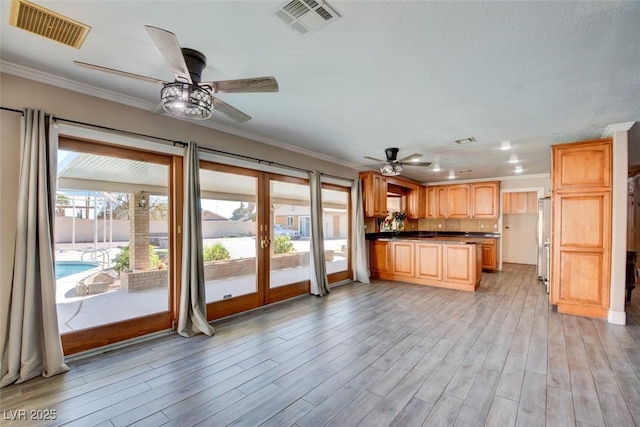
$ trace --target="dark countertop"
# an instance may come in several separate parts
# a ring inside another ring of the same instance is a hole
[[[446,231],[404,231],[402,232],[390,232],[366,233],[366,240],[391,239],[409,239],[407,240],[416,239],[427,238],[431,239],[441,237],[465,237],[486,239],[487,238],[501,238],[501,233],[479,232],[468,232]]]

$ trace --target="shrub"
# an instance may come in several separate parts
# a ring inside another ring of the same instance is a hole
[[[129,245],[126,246],[122,247],[120,252],[115,258],[114,270],[119,273],[122,271],[130,271],[130,250]],[[149,245],[149,252],[150,264],[151,268],[157,268],[160,263],[160,258],[156,252],[153,245]]]
[[[216,243],[215,245],[205,245],[203,252],[203,258],[205,262],[210,261],[227,260],[231,258],[229,253],[227,249],[220,243]]]
[[[278,235],[274,237],[274,254],[280,254],[291,253],[295,251],[293,243],[291,241],[290,236],[286,235]]]

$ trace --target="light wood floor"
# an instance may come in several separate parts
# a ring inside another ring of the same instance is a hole
[[[562,315],[552,311],[542,284],[535,277],[535,267],[510,264],[501,273],[485,274],[480,289],[474,293],[379,281],[370,285],[350,284],[335,288],[327,298],[307,296],[215,322],[216,336],[187,338],[172,335],[70,363],[71,372],[49,379],[40,378],[1,390],[5,425],[21,425],[5,420],[12,410],[55,409],[58,420],[42,425],[113,426],[137,425],[274,426],[425,426],[594,425],[622,427],[640,425],[640,290],[634,291],[634,300],[629,309],[627,326],[610,325],[605,321]]]

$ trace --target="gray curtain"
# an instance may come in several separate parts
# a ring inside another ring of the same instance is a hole
[[[311,286],[310,292],[315,295],[321,296],[330,292],[327,276],[324,251],[323,218],[322,199],[321,192],[322,188],[321,181],[321,173],[317,171],[314,173],[310,173],[310,188],[311,204],[310,208],[311,228],[310,257],[310,273]]]
[[[353,222],[353,232],[352,237],[354,250],[353,254],[354,264],[354,279],[363,283],[370,283],[369,277],[368,258],[368,247],[365,237],[363,204],[361,179],[357,179],[352,185],[352,189],[351,193],[352,197],[353,214],[352,218]]]
[[[40,110],[25,109],[21,124],[19,196],[17,209],[18,213],[12,286],[3,286],[0,310],[0,353],[2,358],[0,366],[0,388],[13,383],[20,383],[40,375],[47,377],[68,371],[63,354],[58,326],[55,291],[56,282],[54,268],[54,218],[56,190],[57,146],[57,133],[50,117]]]
[[[180,311],[177,331],[181,336],[189,337],[199,333],[203,333],[210,336],[214,334],[214,329],[207,321],[203,258],[200,191],[198,145],[191,141],[185,148],[184,163],[184,196],[182,284],[180,300]]]

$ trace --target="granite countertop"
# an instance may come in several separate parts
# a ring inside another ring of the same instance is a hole
[[[473,244],[474,245],[481,245],[482,243],[478,241],[456,240],[443,240],[436,237],[417,236],[409,237],[402,237],[384,236],[376,238],[369,240],[384,241],[396,241],[419,242],[425,242],[427,241],[431,243],[443,243],[457,245]],[[392,234],[390,233],[379,233],[382,234]]]
[[[432,239],[440,237],[459,237],[480,238],[484,239],[489,238],[501,238],[501,233],[481,232],[470,232],[448,231],[404,231],[402,232],[390,232],[366,233],[366,240],[391,239],[405,239],[409,240],[414,239]]]

